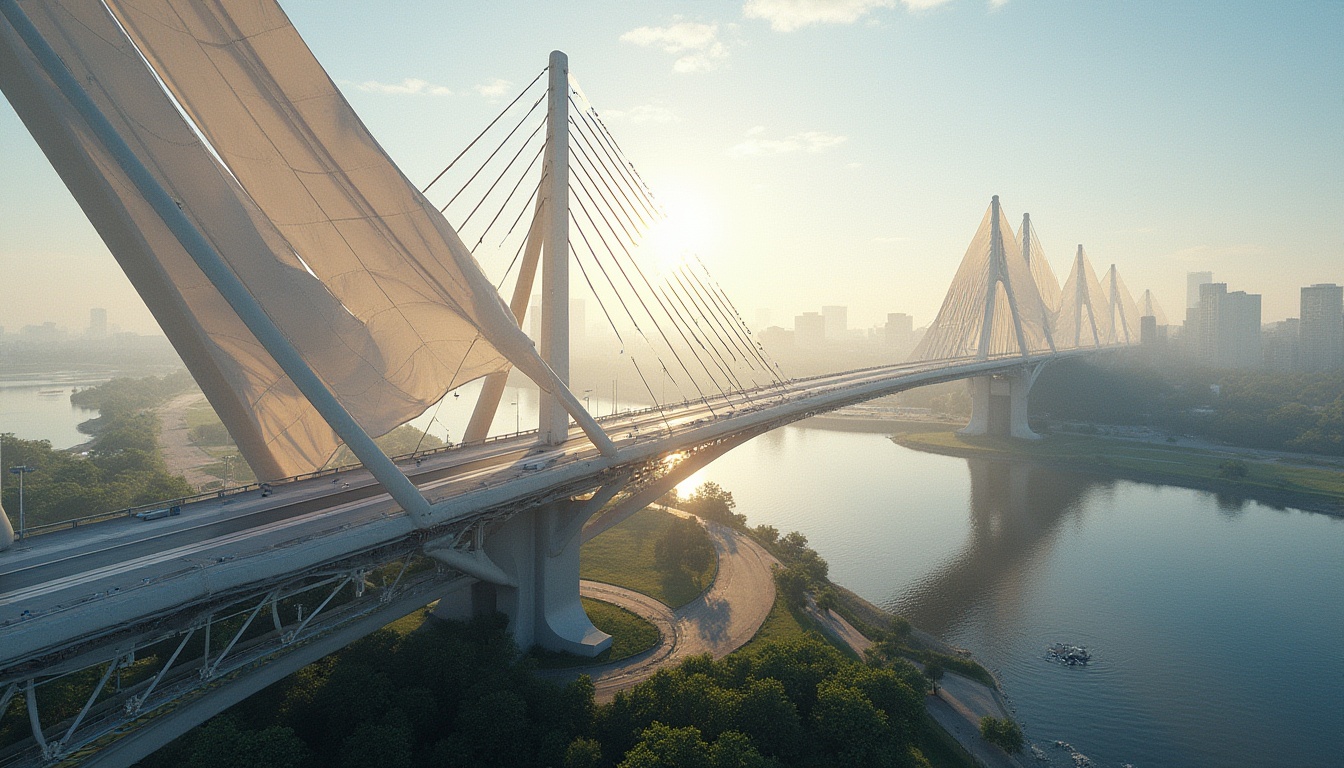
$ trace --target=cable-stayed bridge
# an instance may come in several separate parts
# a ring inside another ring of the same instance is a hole
[[[172,340],[253,469],[267,484],[166,504],[147,521],[120,514],[30,535],[0,555],[0,731],[0,766],[65,763],[128,764],[230,704],[362,635],[437,599],[444,617],[503,611],[518,642],[595,656],[611,642],[585,616],[578,600],[578,546],[743,441],[799,419],[917,386],[962,379],[973,381],[972,433],[999,432],[1027,438],[1026,397],[1043,363],[1136,342],[1138,311],[1112,266],[1103,289],[1081,247],[1061,290],[1028,216],[1016,234],[995,196],[936,318],[910,362],[802,379],[787,379],[758,344],[704,265],[681,254],[665,263],[646,249],[667,225],[662,208],[554,53],[547,69],[424,191],[411,184],[371,137],[276,5],[112,0],[103,4],[0,2],[0,86]],[[571,283],[585,287],[609,327],[613,359],[629,367],[653,406],[596,419],[570,388]],[[447,393],[476,378],[485,381],[461,445],[393,459],[371,438],[428,411]],[[543,393],[537,430],[490,437],[506,378],[515,368]],[[362,465],[338,471],[321,469],[343,443]],[[496,256],[509,264],[494,281],[484,271]],[[531,339],[523,331],[529,311],[541,313]]]

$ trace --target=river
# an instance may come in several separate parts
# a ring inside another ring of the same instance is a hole
[[[6,432],[13,433],[17,438],[29,440],[50,440],[54,448],[65,449],[85,442],[91,439],[77,430],[78,424],[98,416],[98,411],[79,408],[70,403],[72,390],[85,388],[107,381],[109,377],[71,371],[50,373],[32,377],[0,379],[0,433]]]
[[[829,564],[832,579],[955,645],[969,649],[999,676],[1026,734],[1057,765],[1074,765],[1068,751],[1052,745],[1064,740],[1099,766],[1219,768],[1226,766],[1338,766],[1344,751],[1344,655],[1337,652],[1344,633],[1344,520],[1318,514],[1227,500],[1206,492],[1114,480],[1016,462],[964,459],[921,453],[894,444],[884,436],[796,426],[773,431],[727,454],[681,487],[712,479],[729,490],[751,523],[802,531]],[[1055,642],[1087,646],[1094,656],[1091,665],[1070,667],[1046,659],[1045,648]]]

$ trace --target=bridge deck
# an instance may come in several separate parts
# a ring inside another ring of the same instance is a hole
[[[253,492],[185,504],[180,516],[151,521],[124,517],[34,537],[0,556],[0,684],[22,663],[84,643],[95,641],[100,635],[214,599],[250,585],[273,584],[352,555],[397,543],[413,547],[423,535],[362,468],[277,486],[269,498]],[[563,447],[536,446],[532,434],[443,452],[403,467],[434,505],[439,533],[452,533],[479,519],[509,514],[545,501],[592,489],[614,474],[718,441],[763,432],[815,414],[917,386],[1007,370],[1045,358],[1012,358],[908,363],[795,380],[779,387],[604,418],[602,424],[621,450],[615,458],[602,457],[576,429]]]

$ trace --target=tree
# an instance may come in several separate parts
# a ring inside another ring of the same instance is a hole
[[[275,726],[256,731],[242,730],[235,719],[226,715],[213,719],[191,736],[190,765],[202,768],[250,768],[261,765],[271,768],[298,768],[307,760],[309,753],[307,748],[291,729]]]
[[[602,745],[597,740],[579,737],[573,740],[569,745],[566,751],[564,761],[564,768],[598,768],[602,763]]]
[[[933,694],[937,694],[938,690],[938,681],[941,680],[945,672],[944,668],[939,662],[930,662],[925,665],[924,674],[928,680]]]
[[[682,504],[683,508],[701,517],[734,527],[743,528],[746,522],[745,515],[736,515],[732,511],[736,506],[732,493],[724,489],[718,484],[712,481],[707,481],[697,488],[690,497],[684,500]]]
[[[753,532],[757,539],[763,542],[767,547],[772,546],[778,541],[779,535],[778,529],[774,526],[761,524],[755,527]]]
[[[980,720],[980,733],[985,740],[1011,754],[1022,752],[1025,740],[1022,732],[1017,723],[1008,718],[1001,719],[986,715]]]
[[[809,585],[807,577],[802,571],[792,567],[773,566],[773,572],[776,588],[790,606],[794,608],[800,608],[805,605],[807,592]]]
[[[817,702],[812,714],[814,733],[830,754],[838,756],[840,765],[851,766],[881,766],[894,764],[894,745],[891,730],[886,716],[859,690],[832,679],[818,685]]]
[[[639,740],[619,764],[618,768],[711,768],[709,746],[703,739],[699,730],[692,726],[672,728],[661,723],[654,723],[642,732]]]
[[[710,763],[713,768],[766,768],[769,764],[746,735],[736,731],[725,731],[710,745]]]
[[[672,569],[682,569],[692,574],[700,574],[712,564],[715,556],[715,550],[706,532],[696,520],[676,517],[656,541],[654,549],[655,561],[662,567]]]

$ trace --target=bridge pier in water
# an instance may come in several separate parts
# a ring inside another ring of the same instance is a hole
[[[972,404],[972,412],[969,422],[958,434],[969,436],[995,435],[1030,440],[1038,440],[1042,437],[1030,429],[1028,419],[1029,393],[1045,363],[1038,363],[1009,373],[976,377],[969,380]]]

